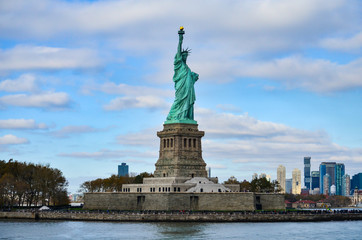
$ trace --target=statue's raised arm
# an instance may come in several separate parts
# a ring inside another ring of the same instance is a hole
[[[182,28],[181,26],[179,32],[178,30],[179,40],[177,52],[175,56],[174,63],[174,74],[173,78],[175,89],[175,99],[170,111],[164,124],[180,123],[197,124],[197,123],[194,119],[194,103],[196,99],[195,94],[194,88],[194,84],[198,79],[198,74],[193,72],[189,68],[186,63],[190,50],[188,49],[182,50],[183,36],[185,34],[183,26]]]
[[[184,29],[183,27],[180,27],[180,30],[178,32],[179,36],[179,40],[177,52],[177,55],[181,55],[182,51],[183,35],[185,34]]]

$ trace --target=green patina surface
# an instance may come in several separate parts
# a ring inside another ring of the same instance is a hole
[[[198,124],[194,119],[194,103],[196,99],[194,87],[195,82],[198,80],[199,76],[197,73],[192,72],[186,63],[187,58],[190,50],[182,50],[182,45],[184,32],[182,27],[178,33],[179,37],[178,49],[174,61],[174,74],[173,78],[175,89],[175,99],[170,111],[165,122],[165,124],[179,123]]]
[[[166,124],[172,124],[177,123],[192,124],[197,124],[197,121],[189,119],[184,119],[180,120],[167,120],[163,123]]]

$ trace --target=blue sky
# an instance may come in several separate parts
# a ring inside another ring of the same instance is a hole
[[[173,101],[173,61],[178,39],[177,32],[180,25],[185,27],[184,46],[193,49],[188,61],[189,67],[201,76],[195,87],[196,94],[195,117],[205,134],[203,141],[203,159],[212,169],[212,174],[222,181],[233,175],[240,180],[250,180],[252,174],[265,172],[275,178],[277,165],[286,165],[288,178],[294,168],[303,169],[303,156],[312,156],[312,170],[317,170],[321,161],[335,161],[345,163],[347,173],[351,175],[361,172],[362,160],[362,13],[361,1],[326,0],[274,1],[236,1],[232,0],[214,1],[145,1],[100,1],[0,0],[0,159],[7,160],[11,158],[21,161],[48,164],[61,170],[69,181],[69,191],[75,192],[83,181],[116,174],[118,163],[127,162],[131,172],[153,172],[159,149],[156,132],[160,131]]]

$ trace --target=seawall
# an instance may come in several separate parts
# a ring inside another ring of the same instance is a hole
[[[126,211],[144,211],[148,210],[165,211],[175,211],[179,210],[196,211],[245,211],[262,210],[285,209],[284,195],[280,194],[241,192],[234,192],[192,193],[183,192],[155,193],[135,193],[113,192],[101,192],[97,193],[84,193],[84,209],[93,210],[109,210],[107,209]]]
[[[326,213],[318,214],[306,213],[302,214],[298,213],[290,213],[286,214],[280,213],[271,213],[265,214],[259,213],[225,212],[191,212],[181,213],[159,212],[145,213],[123,212],[55,212],[51,211],[49,212],[0,212],[0,219],[16,219],[49,220],[61,220],[84,221],[108,221],[131,222],[297,222],[330,221],[362,220],[362,213]]]

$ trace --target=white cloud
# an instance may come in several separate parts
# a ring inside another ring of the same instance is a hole
[[[2,9],[6,14],[0,16],[0,36],[18,38],[39,38],[43,39],[60,38],[64,36],[76,36],[79,42],[90,37],[99,38],[107,42],[106,46],[118,47],[124,55],[152,53],[152,67],[156,67],[155,75],[150,76],[150,80],[157,82],[171,81],[172,69],[170,49],[175,49],[177,38],[175,28],[182,23],[186,27],[185,45],[194,48],[196,53],[190,57],[190,65],[194,72],[199,72],[201,81],[210,81],[227,82],[239,77],[251,76],[272,78],[290,87],[302,88],[309,91],[326,92],[337,91],[361,85],[358,79],[361,67],[360,59],[344,65],[327,61],[290,57],[260,62],[256,59],[274,59],[276,54],[285,56],[286,51],[296,55],[306,49],[322,46],[337,49],[349,48],[354,49],[360,47],[361,37],[359,11],[362,7],[358,1],[301,0],[292,2],[287,0],[273,1],[216,1],[206,4],[202,1],[189,0],[181,2],[160,0],[156,1],[121,1],[69,2],[42,0],[30,0],[25,2],[9,1],[2,3]],[[7,61],[0,59],[0,68],[13,69],[53,69],[94,67],[99,65],[99,59],[93,50],[22,46],[18,46],[13,49],[2,51],[0,56],[6,57]],[[112,93],[125,91],[125,86],[109,83],[103,86],[103,90]],[[104,47],[101,52],[114,51]],[[349,38],[344,36],[352,34],[355,36]],[[328,38],[337,35],[341,38]],[[123,102],[130,99],[116,100]],[[254,59],[248,61],[240,59]]]
[[[119,97],[114,99],[108,104],[104,106],[104,109],[109,111],[122,110],[132,108],[147,108],[152,110],[153,109],[163,109],[169,107],[169,104],[163,99],[159,97],[155,96],[138,96],[134,97]]]
[[[257,62],[248,64],[241,70],[240,75],[243,76],[262,77],[276,80],[287,86],[289,88],[301,88],[309,91],[320,92],[330,92],[339,91],[356,87],[362,87],[362,80],[360,76],[362,75],[362,58],[356,60],[346,64],[340,64],[332,62],[328,60],[316,59],[308,59],[297,56],[293,56],[266,62]]]
[[[113,82],[105,82],[107,83],[99,84],[92,84],[84,85],[82,88],[82,92],[89,94],[90,92],[95,91],[99,91],[108,94],[115,94],[131,96],[138,96],[153,95],[157,96],[168,97],[173,96],[174,92],[172,91],[154,87],[142,86],[134,86],[123,83],[117,84]]]
[[[69,107],[70,103],[70,99],[67,93],[61,92],[46,92],[48,93],[32,94],[21,94],[9,95],[0,97],[0,106],[2,105],[6,106],[8,105],[12,106],[27,107],[48,108],[53,109],[58,109],[65,108]]]
[[[332,49],[346,51],[355,51],[361,49],[362,45],[362,32],[360,32],[349,38],[329,38],[321,40],[321,45],[322,47]]]
[[[119,144],[131,146],[138,146],[149,147],[155,149],[159,148],[157,139],[158,139],[156,132],[162,129],[150,128],[146,129],[141,132],[134,132],[120,135],[117,137],[117,141]]]
[[[89,94],[93,91],[99,91],[108,94],[123,95],[122,97],[118,97],[112,100],[107,104],[102,107],[108,111],[112,111],[128,109],[133,108],[147,108],[152,110],[159,109],[164,109],[170,106],[163,98],[167,98],[174,95],[174,91],[154,87],[142,86],[134,86],[122,83],[116,84],[113,82],[108,82],[101,84],[92,84],[84,85],[81,91],[85,94]]]
[[[111,159],[115,159],[119,160],[121,158],[152,158],[156,156],[153,152],[145,152],[134,150],[119,150],[101,149],[101,150],[94,152],[81,152],[65,153],[57,154],[62,157],[78,158],[93,159],[98,160]]]
[[[5,135],[1,137],[0,138],[0,145],[21,144],[28,143],[29,141],[25,138],[21,138],[10,134],[6,134],[8,135]]]
[[[18,45],[11,49],[3,50],[0,49],[0,71],[30,70],[37,70],[35,69],[47,70],[80,69],[97,67],[101,64],[95,51],[90,49],[73,49],[59,48],[40,46],[30,46]]]
[[[292,2],[287,0],[273,1],[237,1],[231,0],[213,1],[205,5],[204,1],[190,0],[180,2],[160,0],[152,1],[143,0],[135,2],[127,1],[65,2],[61,1],[39,0],[17,1],[2,1],[2,8],[4,13],[0,17],[0,36],[8,37],[46,39],[73,36],[102,36],[115,38],[121,48],[133,51],[144,50],[149,50],[155,47],[162,49],[166,42],[165,38],[176,26],[183,25],[198,38],[204,38],[200,41],[205,45],[215,44],[214,39],[218,42],[231,47],[236,51],[260,51],[273,50],[273,48],[294,48],[304,44],[316,41],[320,34],[333,32],[337,27],[346,31],[359,27],[358,20],[358,1],[323,1],[301,0]]]
[[[261,61],[249,61],[234,59],[225,59],[225,56],[216,57],[216,53],[212,53],[213,57],[207,57],[211,54],[202,57],[209,60],[205,62],[198,58],[192,67],[200,74],[200,78],[204,81],[209,81],[224,82],[231,81],[237,78],[252,77],[269,79],[280,83],[289,89],[296,88],[300,88],[308,91],[317,92],[332,92],[346,90],[357,87],[362,88],[362,58],[360,58],[348,63],[342,64],[323,59],[318,59],[306,58],[299,56],[292,56]],[[265,89],[268,91],[274,87]]]
[[[0,91],[13,92],[33,92],[38,90],[38,86],[36,84],[36,80],[34,75],[30,74],[23,74],[16,79],[7,79],[3,81],[0,82]]]
[[[99,131],[99,130],[89,126],[83,125],[79,125],[81,126],[66,126],[59,130],[51,133],[53,136],[61,138],[68,137],[80,134],[96,132]]]
[[[35,120],[31,119],[8,119],[6,120],[0,120],[0,129],[46,129],[49,127],[44,123],[36,123]]]

